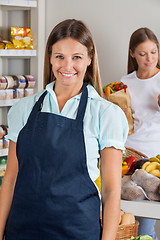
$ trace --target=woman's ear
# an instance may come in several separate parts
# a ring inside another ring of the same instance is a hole
[[[135,58],[134,54],[130,48],[129,52],[131,57],[134,58]]]
[[[92,59],[90,57],[88,61],[88,67],[91,63]]]

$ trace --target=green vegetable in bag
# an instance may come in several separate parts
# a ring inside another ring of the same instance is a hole
[[[145,235],[141,236],[142,235],[135,237],[131,237],[131,239],[125,239],[128,240],[153,240],[152,237],[148,236],[150,235]]]

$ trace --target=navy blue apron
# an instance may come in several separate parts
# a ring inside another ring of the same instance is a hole
[[[77,115],[75,120],[48,112],[41,112],[41,106],[47,91],[44,92],[34,106],[26,124],[20,132],[17,142],[17,156],[19,164],[19,169],[10,213],[6,224],[5,235],[5,240],[99,240],[101,231],[100,220],[100,201],[97,190],[88,173],[86,162],[86,154],[83,129],[83,122],[88,96],[88,92],[86,86],[84,85],[78,109]]]

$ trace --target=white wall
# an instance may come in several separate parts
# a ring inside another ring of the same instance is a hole
[[[98,53],[101,76],[103,85],[110,82],[117,81],[121,78],[122,75],[126,74],[127,68],[128,47],[130,35],[138,28],[143,27],[148,27],[155,33],[160,41],[160,1],[158,0],[110,0],[46,0],[46,39],[54,26],[62,20],[69,18],[74,18],[82,20],[87,24],[91,31],[96,43]]]

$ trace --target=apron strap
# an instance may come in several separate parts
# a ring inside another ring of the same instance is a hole
[[[87,88],[85,84],[83,84],[81,99],[80,100],[77,114],[76,119],[76,121],[81,122],[83,122],[83,120],[85,112],[88,99],[88,92]]]
[[[42,106],[41,108],[41,105],[47,93],[47,89],[39,98],[37,102],[35,104],[32,110],[28,119],[28,120],[32,119],[37,112],[37,111],[41,110]]]

